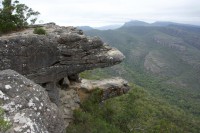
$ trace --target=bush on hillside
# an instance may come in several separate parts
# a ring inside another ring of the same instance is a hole
[[[34,34],[45,35],[46,33],[45,29],[41,28],[43,27],[38,27],[36,28],[35,28],[33,32]]]
[[[121,96],[109,99],[103,102],[103,103],[99,101],[99,97],[101,92],[98,90],[93,92],[93,94],[85,101],[81,105],[81,109],[75,110],[74,113],[74,122],[70,124],[67,129],[67,133],[128,133],[178,133],[191,132],[196,133],[200,131],[200,126],[199,128],[200,121],[191,116],[187,113],[180,109],[161,100],[156,97],[154,97],[145,90],[145,89],[135,85],[132,85],[132,89],[126,94]]]
[[[0,107],[0,132],[4,132],[10,127],[10,123],[9,122],[4,120],[4,112]]]

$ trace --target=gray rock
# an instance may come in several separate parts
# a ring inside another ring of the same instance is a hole
[[[78,109],[80,106],[80,101],[77,91],[73,90],[74,89],[70,89],[68,90],[60,90],[60,94],[61,106],[59,106],[60,111],[63,113],[65,124],[66,126],[70,125],[68,124],[73,121],[73,110]]]
[[[73,27],[62,27],[58,26],[53,23],[51,23],[44,25],[40,25],[47,31],[47,35],[41,35],[33,34],[33,28],[29,28],[23,31],[15,33],[5,35],[0,37],[0,70],[11,69],[16,71],[37,83],[40,83],[43,87],[47,87],[51,100],[58,104],[58,91],[56,86],[60,80],[61,80],[65,77],[73,77],[79,73],[88,70],[96,68],[101,68],[111,66],[120,63],[124,59],[124,55],[121,52],[114,48],[112,48],[105,44],[100,39],[96,37],[92,38],[85,36],[82,31]],[[54,96],[51,94],[55,94]]]
[[[61,86],[66,87],[68,87],[70,85],[70,81],[69,81],[68,77],[66,77],[62,79],[61,82]]]
[[[56,105],[50,101],[47,93],[45,89],[24,77],[18,73],[12,70],[5,70],[0,72],[0,100],[2,104],[1,107],[5,110],[5,114],[4,118],[5,120],[9,120],[11,124],[12,124],[10,128],[6,133],[49,133],[63,133],[65,129],[64,121],[60,112]]]

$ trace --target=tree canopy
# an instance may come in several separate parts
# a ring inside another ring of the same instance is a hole
[[[37,17],[40,13],[38,11],[34,11],[33,9],[28,7],[27,5],[19,3],[19,2],[20,1],[16,0],[14,2],[11,0],[3,0],[0,6],[0,32],[2,33],[11,32],[9,31],[19,30],[24,28],[30,24],[28,23],[34,24],[36,22],[37,18]]]

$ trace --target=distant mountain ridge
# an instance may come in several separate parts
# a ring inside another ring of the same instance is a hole
[[[92,30],[95,29],[89,26],[79,26],[76,28],[78,28],[84,31]]]
[[[83,31],[87,31],[95,29],[100,30],[112,30],[120,28],[122,25],[118,25],[120,24],[116,25],[107,25],[99,27],[95,27],[85,26],[80,26],[76,27],[83,30]]]
[[[135,20],[127,22],[122,26],[126,27],[135,26],[162,26],[177,25],[181,25],[183,24],[173,22],[163,21],[157,21],[153,23],[149,23],[141,21]]]
[[[86,34],[90,36],[99,36],[103,41],[120,50],[126,57],[123,63],[112,68],[98,69],[81,73],[81,78],[98,79],[115,76],[119,76],[124,78],[129,81],[133,89],[131,89],[127,95],[106,101],[99,108],[99,104],[91,109],[91,105],[90,108],[78,113],[77,118],[79,125],[74,124],[70,129],[77,132],[77,128],[80,133],[85,132],[97,132],[98,128],[102,132],[128,133],[133,132],[148,132],[152,133],[156,132],[160,133],[199,133],[200,129],[200,69],[200,27],[198,26],[168,22],[156,22],[151,24],[139,21],[126,22],[124,26],[114,30],[98,30],[96,29],[85,31]],[[137,86],[141,87],[145,90],[146,94],[140,90]],[[102,122],[107,128],[99,126]],[[107,127],[110,123],[110,128]],[[89,101],[95,101],[90,99]],[[76,132],[68,132],[72,133]]]
[[[103,30],[114,30],[119,28],[123,25],[118,25],[120,24],[116,25],[109,25],[98,27],[94,27],[94,29]]]
[[[119,25],[121,24],[113,25],[107,25],[99,27],[83,26],[78,26],[78,28],[83,30],[84,31],[95,30],[93,29],[100,30],[113,30],[123,27],[141,26],[156,27],[174,26],[183,26],[188,27],[192,28],[190,27],[200,28],[200,26],[196,25],[186,24],[173,22],[167,21],[157,21],[153,23],[148,23],[143,21],[135,20],[131,20],[133,21],[124,22],[126,23]]]
[[[124,26],[118,29],[114,30],[107,30],[103,31],[97,30],[91,30],[86,32],[87,35],[94,36],[100,36],[104,41],[117,48],[122,52],[123,52],[126,57],[125,61],[120,65],[106,71],[106,73],[117,75],[118,74],[129,81],[141,86],[149,89],[148,91],[154,94],[158,94],[163,98],[168,100],[172,104],[174,104],[195,115],[200,118],[200,104],[199,106],[200,98],[200,31],[200,27],[198,26],[179,24],[168,22],[156,22],[153,24],[148,24],[141,22],[136,21],[128,23],[137,26]],[[143,26],[148,25],[150,26]]]
[[[149,26],[150,24],[142,21],[134,20],[132,21],[127,22],[122,26],[126,27],[135,26]]]
[[[173,22],[167,21],[157,21],[153,23],[149,23],[141,21],[135,20],[127,22],[122,26],[126,27],[135,26],[162,26],[160,27],[165,26],[175,25],[178,26],[183,26],[196,27],[200,27],[200,26],[196,25],[186,24]]]

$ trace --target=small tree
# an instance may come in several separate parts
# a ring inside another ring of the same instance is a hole
[[[30,21],[32,25],[33,24],[36,22],[37,18],[37,17],[40,13],[36,11],[35,11],[31,8],[30,8],[24,4],[20,4],[18,0],[15,0],[13,3],[12,0],[3,0],[2,4],[2,8],[0,8],[0,32],[4,33],[7,32],[15,30],[18,30],[24,28],[29,25],[28,21]]]

